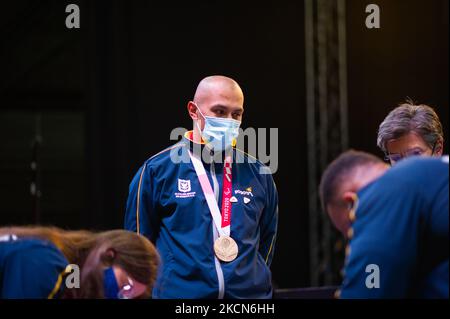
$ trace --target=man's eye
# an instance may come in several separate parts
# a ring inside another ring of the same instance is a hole
[[[225,112],[222,110],[217,110],[214,112],[218,115],[223,115]]]

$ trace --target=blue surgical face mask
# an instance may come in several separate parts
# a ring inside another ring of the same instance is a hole
[[[107,299],[118,299],[119,293],[119,287],[112,267],[111,267],[104,269],[103,285],[104,283],[104,297]]]
[[[235,141],[239,134],[239,129],[241,122],[233,119],[213,117],[209,116],[204,116],[200,110],[197,105],[197,109],[205,120],[205,125],[203,130],[201,130],[198,124],[198,119],[196,122],[197,127],[208,146],[215,151],[222,151],[234,145]]]

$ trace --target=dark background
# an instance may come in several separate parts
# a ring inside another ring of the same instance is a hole
[[[304,5],[302,1],[276,2],[270,4],[222,1],[157,2],[141,1],[22,1],[3,3],[0,13],[1,52],[0,63],[0,225],[42,223],[73,229],[79,228],[98,229],[121,228],[129,182],[144,160],[170,144],[169,133],[175,127],[190,128],[192,124],[186,112],[186,103],[192,96],[199,80],[211,74],[223,74],[237,79],[244,91],[246,108],[243,127],[279,128],[279,168],[274,176],[280,196],[280,218],[277,248],[272,268],[275,282],[282,288],[309,286],[309,276],[305,83]],[[435,107],[444,125],[446,140],[448,136],[448,11],[448,0],[347,0],[347,48],[350,146],[382,156],[376,146],[377,127],[388,112],[407,97]],[[31,170],[36,124],[39,116],[42,138],[38,153],[42,195],[39,205],[40,216],[35,215],[35,203],[30,193]],[[381,29],[365,28],[365,6],[374,2],[381,7]],[[81,12],[81,29],[65,28],[65,6],[70,3],[79,4]]]

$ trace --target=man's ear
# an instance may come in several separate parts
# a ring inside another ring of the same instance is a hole
[[[188,112],[190,116],[193,120],[198,120],[197,110],[197,106],[196,105],[193,101],[189,101],[187,105]]]
[[[343,193],[342,198],[344,201],[344,202],[348,204],[349,209],[351,209],[354,205],[357,199],[357,195],[355,192],[349,191],[347,191]]]

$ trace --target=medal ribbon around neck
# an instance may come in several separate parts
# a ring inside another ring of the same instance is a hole
[[[194,167],[206,200],[215,225],[219,233],[219,237],[214,244],[214,250],[217,256],[220,260],[228,262],[234,260],[238,253],[238,247],[235,241],[230,237],[231,217],[231,208],[232,204],[230,200],[232,196],[232,160],[231,156],[226,156],[224,166],[222,192],[222,215],[220,212],[218,204],[215,198],[215,195],[210,183],[202,162],[189,151],[189,155]]]

